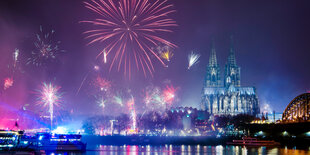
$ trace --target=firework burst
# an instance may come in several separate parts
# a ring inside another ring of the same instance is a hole
[[[136,132],[136,131],[137,127],[136,129],[137,123],[136,118],[137,118],[136,114],[135,105],[134,99],[132,96],[127,103],[127,104],[129,108],[130,113],[131,125],[131,131]]]
[[[107,63],[107,53],[104,49],[103,55],[104,59],[103,57],[104,60],[104,63]]]
[[[164,101],[161,96],[161,91],[159,87],[155,87],[151,86],[146,88],[144,101],[147,107],[152,110],[156,109],[160,109],[162,106],[163,105],[165,104]]]
[[[94,84],[96,88],[97,86],[100,90],[101,91],[106,91],[111,88],[111,81],[105,79],[99,76],[97,76],[97,79],[96,77]]]
[[[53,39],[53,36],[55,32],[53,29],[51,32],[45,33],[42,28],[42,26],[40,26],[40,32],[36,34],[36,39],[34,43],[35,47],[35,49],[36,50],[32,51],[32,56],[29,58],[28,59],[27,64],[32,64],[38,66],[40,66],[46,63],[48,62],[46,61],[51,61],[55,60],[58,55],[64,51],[59,48],[59,46],[61,42],[60,41],[56,41],[56,43]]]
[[[101,98],[96,102],[100,105],[98,106],[102,107],[104,109],[106,106],[106,101],[103,97]]]
[[[173,55],[174,54],[170,51],[168,50],[166,51],[161,53],[161,57],[166,60],[169,61],[170,61],[170,60]]]
[[[156,49],[161,58],[169,62],[173,55],[174,55],[170,47],[168,46],[157,46]],[[166,65],[165,67],[167,67]]]
[[[8,65],[8,69],[11,69],[12,70],[11,75],[11,76],[4,79],[4,85],[3,83],[4,89],[5,90],[13,86],[14,82],[14,77],[15,73],[17,70],[18,68],[19,70],[18,65],[20,52],[19,49],[16,48],[13,53],[13,63],[12,65]]]
[[[18,61],[19,55],[20,52],[19,49],[15,49],[15,50],[13,54],[14,66],[15,69]]]
[[[13,86],[14,81],[13,78],[5,78],[4,81],[4,90],[8,89],[9,87]]]
[[[171,106],[176,97],[176,94],[177,88],[172,87],[174,86],[169,86],[167,85],[165,89],[163,91],[163,97],[166,104]]]
[[[50,82],[49,84],[43,83],[42,86],[41,90],[38,91],[39,95],[38,100],[38,104],[42,105],[44,107],[48,107],[49,110],[48,111],[50,114],[51,126],[51,130],[52,128],[54,113],[54,106],[59,106],[61,101],[60,98],[61,100],[62,95],[59,91],[59,89],[62,87],[57,86],[53,86]]]
[[[146,87],[144,95],[144,100],[143,100],[145,104],[145,112],[148,111],[155,111],[159,112],[163,111],[168,108],[171,107],[176,98],[176,93],[177,89],[170,85],[168,85],[163,89],[158,88],[160,87],[152,86],[153,85]]]
[[[94,65],[93,69],[95,70],[93,71],[99,71],[100,69],[101,68],[97,65]]]
[[[86,7],[102,17],[94,20],[82,21],[80,22],[93,24],[96,28],[85,32],[83,32],[89,36],[85,37],[91,39],[90,44],[97,42],[104,43],[105,47],[97,56],[104,55],[104,63],[109,55],[114,55],[111,57],[110,72],[114,65],[119,72],[121,67],[124,69],[124,75],[128,74],[129,78],[131,75],[131,68],[136,65],[137,71],[141,69],[146,77],[147,72],[153,77],[154,68],[151,58],[152,55],[161,63],[165,66],[167,66],[151,47],[156,46],[160,43],[175,49],[176,45],[159,36],[163,32],[172,32],[171,27],[177,26],[176,22],[167,16],[176,11],[172,9],[173,5],[167,4],[167,0],[156,0],[155,2],[151,2],[148,0],[120,0],[117,2],[110,0],[91,0],[91,2],[84,2]]]
[[[198,63],[199,57],[200,59],[200,54],[197,54],[193,52],[191,52],[188,56],[188,69],[190,69],[194,64]]]
[[[58,92],[61,87],[57,86],[53,86],[51,83],[47,84],[48,83],[43,83],[42,86],[41,90],[39,92],[40,95],[38,99],[39,102],[38,103],[43,106],[45,107],[50,105],[51,104],[58,106],[60,106],[59,105],[61,101],[62,94]]]
[[[114,96],[113,98],[115,103],[121,106],[123,106],[123,99],[119,96]]]

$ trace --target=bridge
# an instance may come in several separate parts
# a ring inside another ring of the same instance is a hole
[[[282,122],[285,123],[291,123],[306,122],[310,122],[310,93],[304,93],[294,98],[289,104],[284,111],[282,117]]]

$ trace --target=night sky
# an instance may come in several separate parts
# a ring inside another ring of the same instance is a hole
[[[1,0],[0,5],[0,51],[1,107],[1,111],[20,109],[23,105],[28,104],[30,109],[37,112],[36,98],[35,91],[40,88],[41,82],[51,82],[62,87],[60,91],[64,92],[62,108],[72,111],[78,114],[95,114],[98,110],[98,106],[89,94],[91,79],[98,74],[112,81],[113,89],[128,90],[138,100],[143,97],[143,90],[148,86],[153,85],[164,88],[167,84],[178,88],[176,106],[188,106],[199,107],[201,100],[201,93],[210,53],[211,40],[214,40],[218,61],[221,67],[221,73],[223,73],[230,46],[230,35],[234,35],[234,42],[237,63],[241,68],[241,86],[255,86],[261,106],[268,103],[273,111],[282,112],[291,100],[296,96],[310,90],[310,75],[309,68],[310,46],[309,42],[310,30],[310,2],[306,0],[294,1],[220,1],[198,0],[170,0],[177,12],[171,15],[176,21],[179,26],[174,28],[174,32],[164,37],[179,46],[173,51],[174,55],[166,68],[152,57],[155,67],[154,77],[145,77],[141,71],[132,75],[131,79],[126,78],[122,72],[118,72],[114,69],[109,73],[108,67],[94,57],[104,48],[99,42],[87,46],[88,41],[84,33],[92,25],[78,22],[99,17],[85,8],[82,0]],[[41,24],[45,31],[55,30],[55,39],[61,41],[60,48],[67,51],[57,57],[57,61],[48,63],[44,66],[38,67],[31,65],[26,65],[27,60],[34,48],[33,42]],[[12,54],[15,48],[21,49],[19,67],[19,71],[14,74],[14,85],[4,91],[2,87],[3,79],[11,75],[8,65],[12,63]],[[201,54],[200,61],[189,70],[187,68],[187,56],[192,50]],[[100,73],[91,72],[78,95],[76,93],[85,75],[92,70],[94,65],[100,66]]]

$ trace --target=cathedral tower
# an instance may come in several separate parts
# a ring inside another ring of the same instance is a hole
[[[209,63],[207,67],[206,81],[205,86],[208,87],[220,87],[221,85],[220,76],[220,68],[218,63],[217,62],[216,53],[214,45],[214,42],[212,42],[211,47],[211,52],[209,60]]]
[[[235,56],[235,50],[233,44],[233,38],[231,35],[231,45],[229,54],[226,65],[225,66],[224,84],[225,87],[230,87],[228,86],[232,85],[236,87],[240,87],[240,67],[237,66]]]
[[[225,66],[224,77],[224,87],[220,77],[220,68],[217,62],[215,48],[212,42],[211,53],[209,60],[209,63],[207,67],[207,72],[202,93],[201,109],[206,111],[215,116],[217,115],[220,116],[226,115],[227,116],[232,116],[240,114],[246,114],[256,116],[259,112],[259,104],[257,95],[255,87],[240,87],[240,67],[236,63],[235,54],[235,50],[233,46],[233,41],[231,37],[231,45],[229,55]]]

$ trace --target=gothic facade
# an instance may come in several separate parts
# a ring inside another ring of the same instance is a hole
[[[211,54],[209,59],[209,63],[206,70],[207,70],[202,95],[202,101],[201,108],[208,111],[211,115],[232,115],[243,114],[256,115],[260,112],[259,107],[258,96],[257,98],[255,87],[241,87],[240,67],[237,65],[235,57],[235,50],[232,42],[229,53],[229,55],[225,67],[224,73],[224,77],[221,81],[221,76],[220,67],[217,61],[215,48],[213,43],[211,49]]]

